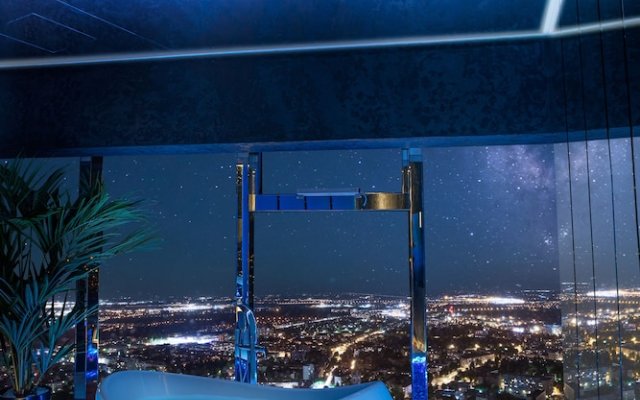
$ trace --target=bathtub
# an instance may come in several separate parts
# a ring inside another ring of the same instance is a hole
[[[286,389],[260,385],[252,385],[226,380],[186,375],[166,373],[151,371],[122,371],[105,378],[99,385],[97,393],[97,400],[243,400],[247,399],[264,400],[393,400],[383,382],[377,382],[327,389]]]

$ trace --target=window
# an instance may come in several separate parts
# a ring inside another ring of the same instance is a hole
[[[231,305],[234,278],[235,246],[235,157],[228,155],[113,157],[104,160],[104,183],[112,196],[141,199],[160,242],[155,250],[118,256],[104,265],[100,272],[101,371],[104,375],[125,369],[147,369],[226,378],[233,377],[233,309]]]
[[[637,327],[640,316],[640,272],[638,258],[637,204],[635,186],[636,172],[630,140],[621,138],[610,140],[593,140],[556,145],[556,159],[561,168],[558,203],[560,260],[562,278],[563,328],[565,335],[565,350],[564,369],[567,398],[616,398],[631,399],[640,397],[640,375]]]
[[[427,273],[428,373],[430,398],[569,398],[638,398],[640,375],[640,263],[638,259],[636,164],[628,138],[539,145],[428,148],[423,150]],[[269,351],[259,362],[259,382],[288,387],[320,387],[346,385],[373,380],[385,381],[395,400],[411,398],[407,218],[404,212],[326,212],[256,213],[255,236],[255,306],[260,342]],[[104,182],[111,196],[141,199],[161,242],[156,250],[119,256],[100,267],[100,371],[103,376],[124,369],[149,369],[232,379],[234,350],[233,286],[236,267],[236,155],[204,155],[111,157],[104,160]],[[401,191],[401,154],[395,150],[269,153],[263,155],[263,192],[276,194],[327,191]],[[57,399],[69,398],[72,388],[73,362],[71,356],[49,377]],[[39,160],[45,170],[64,164],[68,166],[68,187],[77,194],[78,160]]]
[[[534,398],[542,393],[546,396],[559,395],[563,392],[563,348],[560,305],[560,281],[557,246],[556,184],[553,146],[549,145],[437,148],[425,150],[425,192],[428,311],[428,347],[430,398],[438,399],[453,398]]]
[[[356,211],[320,212],[261,213],[256,215],[255,251],[256,313],[262,344],[269,350],[261,365],[259,381],[286,387],[332,387],[376,380],[385,382],[396,399],[403,399],[406,387],[411,383],[409,361],[408,247],[407,216],[406,212],[376,212]],[[401,188],[401,155],[396,151],[311,152],[266,154],[263,165],[264,193],[295,193],[311,191],[331,192],[347,190],[400,192]]]

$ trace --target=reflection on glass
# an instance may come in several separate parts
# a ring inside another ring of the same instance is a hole
[[[565,337],[565,393],[568,399],[638,399],[638,380],[640,376],[640,365],[638,355],[637,326],[640,316],[640,282],[636,220],[636,202],[634,198],[634,173],[629,139],[595,140],[556,145],[556,166],[558,173],[558,207],[560,263],[563,286],[563,330]]]
[[[260,364],[259,381],[266,384],[296,388],[305,387],[318,388],[348,385],[377,380],[385,382],[395,400],[404,399],[411,385],[410,360],[407,240],[407,215],[402,212],[325,212],[261,213],[256,216],[256,273],[256,310],[261,342],[269,351]],[[351,190],[372,191],[401,191],[400,176],[401,158],[398,151],[362,151],[278,153],[265,154],[263,167],[265,193],[285,193]]]
[[[231,209],[235,204],[235,157],[231,155],[192,155],[188,156],[140,156],[110,157],[105,159],[103,176],[106,188],[112,196],[140,199],[161,243],[151,251],[116,257],[101,268],[100,307],[100,372],[103,377],[117,371],[144,369],[231,379],[233,375],[233,309],[231,303],[233,276],[233,238],[230,234],[234,228],[233,213],[221,213],[218,209]]]
[[[542,146],[506,146],[427,149],[425,156],[427,241],[429,306],[428,313],[430,398],[441,399],[459,398],[502,399],[563,398],[563,339],[561,327],[560,292],[557,252],[556,188],[553,146]]]
[[[630,139],[578,141],[553,145],[439,148],[425,149],[425,210],[427,262],[428,370],[430,399],[461,398],[640,399],[640,266],[638,255],[636,165]],[[259,382],[289,387],[319,387],[344,385],[373,380],[385,381],[396,400],[410,397],[409,313],[405,214],[387,213],[307,213],[285,214],[261,214],[256,221],[256,312],[261,343],[269,349],[260,361]],[[231,309],[235,260],[235,156],[135,157],[106,158],[104,180],[112,195],[144,198],[164,243],[158,251],[117,258],[101,269],[101,375],[127,369],[150,369],[232,379],[233,375],[233,313]],[[398,151],[273,153],[265,157],[265,193],[285,193],[324,189],[398,190],[400,165]],[[50,379],[59,399],[71,392],[71,358]],[[70,188],[76,191],[78,162],[70,166]]]

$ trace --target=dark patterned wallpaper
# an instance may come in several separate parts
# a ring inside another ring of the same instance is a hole
[[[451,138],[496,135],[549,134],[619,126],[640,125],[640,29],[629,29],[624,38],[622,31],[578,38],[486,44],[272,56],[117,64],[6,71],[0,72],[0,154],[6,156],[21,151],[46,153],[66,149],[75,150],[113,146],[218,145],[222,144],[385,139],[438,137]]]

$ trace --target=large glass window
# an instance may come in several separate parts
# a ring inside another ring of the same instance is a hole
[[[105,375],[119,370],[146,369],[227,378],[233,376],[233,309],[231,305],[234,278],[235,246],[235,157],[230,155],[111,157],[104,161],[104,182],[111,196],[140,199],[159,240],[155,249],[120,256],[101,266],[100,277],[101,373]]]
[[[269,350],[258,379],[265,383],[291,387],[332,387],[376,380],[386,382],[396,400],[405,398],[405,388],[410,385],[408,291],[408,246],[407,217],[406,212],[323,211],[317,212],[268,213],[256,215],[256,312],[262,342]],[[397,151],[328,151],[322,152],[276,153],[264,156],[264,193],[335,192],[347,190],[399,192],[401,188],[401,154]]]
[[[565,336],[565,392],[568,399],[587,398],[612,398],[633,399],[640,398],[640,365],[638,357],[638,343],[637,326],[640,321],[640,272],[638,260],[637,194],[634,180],[636,176],[631,143],[629,139],[620,138],[611,140],[590,140],[556,145],[556,156],[559,173],[559,218],[560,262],[563,286],[563,325]]]
[[[406,213],[328,213],[262,214],[256,217],[256,312],[261,343],[268,348],[267,358],[261,361],[260,382],[292,387],[337,386],[379,379],[387,382],[397,399],[404,398],[404,390],[410,383],[408,348],[408,277]],[[104,375],[124,369],[150,369],[228,378],[233,377],[233,314],[231,298],[235,276],[236,224],[235,156],[155,156],[151,157],[116,157],[105,160],[104,181],[112,195],[143,199],[162,242],[157,250],[118,257],[101,268],[101,370]],[[326,190],[401,191],[401,160],[399,151],[267,153],[264,158],[264,193],[284,193]]]
[[[423,148],[427,275],[428,372],[430,399],[474,398],[639,399],[640,363],[640,264],[638,256],[636,165],[630,139],[578,141],[551,145]],[[407,218],[405,212],[345,212],[257,213],[255,228],[255,307],[260,341],[269,351],[260,361],[258,379],[262,383],[289,387],[324,387],[383,380],[396,400],[411,398]],[[119,256],[100,267],[100,371],[103,376],[125,369],[149,369],[232,379],[233,375],[233,294],[236,266],[236,155],[183,155],[110,157],[105,159],[103,178],[111,196],[141,199],[160,240],[158,249]],[[401,191],[401,156],[399,151],[368,150],[277,153],[263,154],[263,192],[277,194],[326,191]],[[49,379],[57,399],[69,398],[73,380],[73,361],[71,355],[53,371]],[[38,160],[45,171],[66,164],[68,188],[77,196],[78,160]]]
[[[556,185],[553,147],[549,145],[437,148],[425,150],[425,194],[428,308],[428,348],[430,396],[437,399],[452,398],[510,398],[526,399],[560,395],[563,389],[560,284],[557,256]]]

